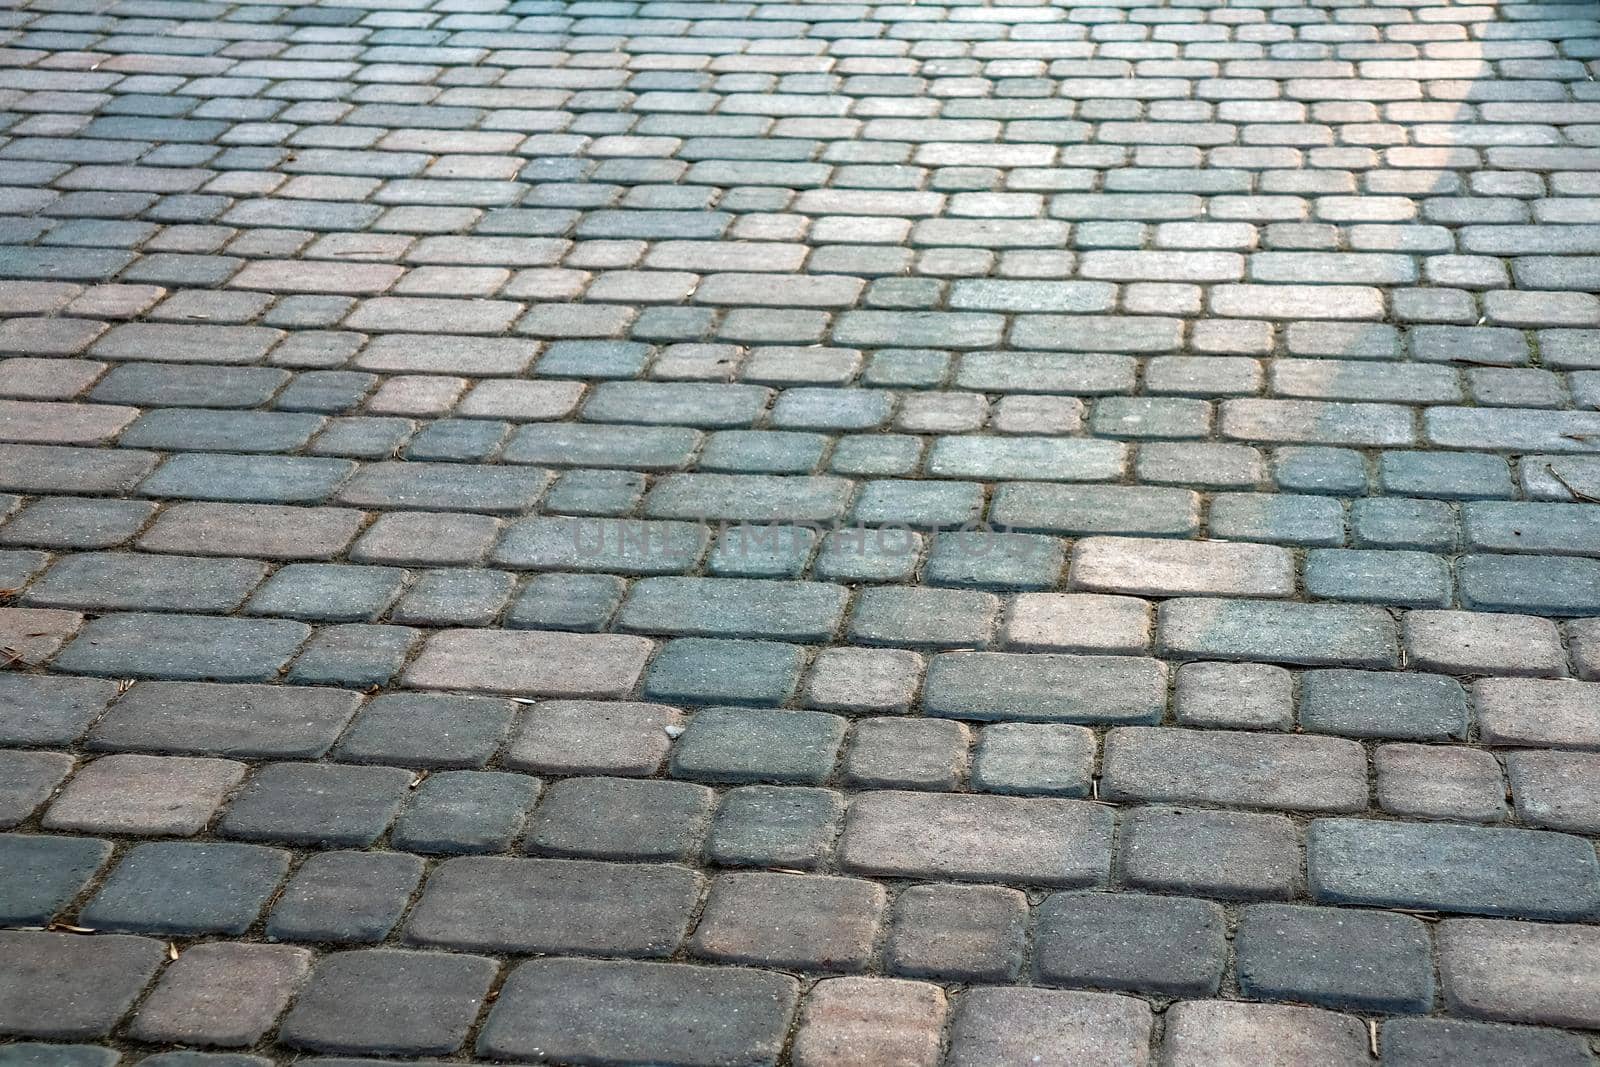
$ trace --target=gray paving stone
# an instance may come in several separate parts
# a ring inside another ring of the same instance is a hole
[[[502,699],[436,694],[389,693],[376,696],[367,702],[340,741],[335,754],[342,761],[434,768],[460,768],[483,767],[499,748],[512,722],[513,705]]]
[[[1018,891],[1002,887],[938,884],[909,887],[898,896],[884,955],[885,965],[896,974],[947,980],[1005,982],[1015,979],[1022,962],[1029,916],[1027,898]]]
[[[1384,1062],[1399,1067],[1429,1067],[1433,1065],[1467,1061],[1544,1063],[1564,1067],[1579,1067],[1591,1062],[1590,1053],[1577,1037],[1559,1032],[1435,1018],[1398,1018],[1384,1022],[1382,1033]]]
[[[358,767],[329,764],[277,763],[259,768],[229,804],[216,829],[225,837],[327,847],[367,846],[388,829],[415,778],[410,771],[392,767]]]
[[[1221,980],[1226,950],[1225,915],[1219,905],[1197,900],[1129,894],[1054,894],[1039,907],[1034,963],[1038,977],[1043,983],[1111,990],[1134,990],[1177,996],[1214,996]]]
[[[252,620],[200,616],[127,613],[101,617],[90,621],[54,662],[54,667],[68,672],[117,677],[171,678],[241,682],[264,681],[275,678],[312,631],[306,624],[284,620]]]
[[[276,758],[318,758],[326,753],[354,715],[361,698],[357,693],[310,687],[225,685],[204,683],[152,681],[137,684],[95,725],[86,747],[96,750]]]
[[[220,933],[240,935],[251,926],[288,871],[290,856],[286,851],[259,846],[225,843],[154,842],[138,845],[124,856],[77,918],[79,923],[99,930],[190,936]]]
[[[9,828],[25,821],[49,799],[57,787],[71,771],[75,762],[73,757],[65,753],[22,751],[0,751],[0,814],[0,828]]]
[[[819,784],[831,774],[845,731],[845,720],[837,716],[816,712],[717,707],[697,712],[673,746],[670,766],[675,776],[713,782],[767,781],[788,784]]]
[[[768,705],[784,704],[797,685],[805,655],[799,645],[783,645],[777,641],[743,641],[688,637],[666,642],[644,677],[646,698],[704,705],[736,700],[741,704]]]
[[[18,1041],[0,1049],[0,1063],[10,1067],[113,1067],[121,1057],[117,1050],[100,1046],[54,1044]]]
[[[799,995],[799,984],[793,977],[756,970],[592,960],[539,960],[522,964],[512,974],[478,1038],[477,1052],[485,1056],[519,1058],[535,1055],[601,1063],[653,1058],[679,1063],[775,1063],[780,1054]]]
[[[423,861],[416,856],[394,852],[334,852],[313,853],[297,870],[271,910],[264,929],[268,937],[277,940],[342,943],[377,942],[387,937],[398,921],[423,875]]]
[[[963,719],[1097,723],[1101,722],[1158,722],[1166,704],[1166,669],[1160,662],[1131,657],[949,652],[932,657],[925,685],[924,706],[926,714]]]
[[[1415,673],[1395,674],[1341,670],[1308,671],[1301,676],[1300,723],[1306,730],[1352,737],[1390,737],[1423,740],[1442,740],[1465,737],[1470,717],[1465,694],[1459,682],[1444,676]]]
[[[1158,648],[1175,657],[1232,660],[1261,660],[1304,665],[1347,665],[1380,668],[1394,667],[1398,661],[1397,632],[1389,613],[1374,607],[1236,600],[1176,599],[1163,602],[1158,613]]]
[[[1148,1006],[1137,999],[1113,994],[1035,989],[978,987],[959,996],[950,1032],[950,1047],[946,1062],[955,1067],[974,1067],[978,1064],[1021,1065],[1041,1056],[1065,1062],[1136,1062],[1146,1054],[1153,1020]]]
[[[1408,916],[1294,905],[1260,904],[1243,908],[1235,940],[1241,993],[1256,998],[1297,1001],[1345,1010],[1417,1013],[1430,1011],[1434,997],[1431,940],[1422,921]]]
[[[5,963],[0,969],[0,1031],[9,1035],[70,1040],[98,1039],[109,1034],[163,963],[166,950],[162,942],[148,938],[125,936],[81,937],[64,933],[5,931],[0,933]]]
[[[281,1026],[280,1040],[289,1046],[324,1052],[364,1052],[398,1054],[449,1054],[463,1045],[498,971],[498,965],[488,958],[466,955],[377,949],[342,952],[323,959]]]
[[[464,857],[448,860],[432,872],[422,897],[410,913],[404,932],[407,941],[423,945],[495,952],[591,954],[642,957],[672,956],[684,938],[692,911],[698,904],[703,880],[699,874],[679,866],[608,863],[582,860]]]
[[[1107,735],[1101,770],[1104,794],[1108,799],[1213,804],[1280,810],[1323,811],[1356,811],[1367,806],[1366,755],[1357,743],[1341,739],[1274,733],[1220,733],[1214,731],[1143,727],[1117,727]]]
[[[46,926],[82,891],[111,855],[111,843],[95,839],[48,836],[30,836],[0,833],[0,857],[5,861],[0,867],[0,920],[12,926]]]
[[[1580,838],[1542,831],[1502,828],[1331,819],[1313,821],[1307,840],[1311,895],[1318,901],[1550,919],[1576,918],[1590,914],[1600,902],[1600,872],[1591,849]]]
[[[753,785],[736,787],[723,794],[706,841],[705,856],[712,863],[722,866],[750,866],[813,869],[822,862],[837,832],[844,807],[841,796],[826,789]]]
[[[1149,807],[1134,812],[1124,823],[1118,845],[1117,872],[1130,888],[1199,895],[1222,899],[1288,899],[1298,895],[1303,885],[1301,850],[1296,826],[1285,816]]]

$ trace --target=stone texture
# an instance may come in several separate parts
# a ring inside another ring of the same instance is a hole
[[[626,1062],[644,1058],[700,1064],[774,1063],[782,1049],[799,994],[799,982],[788,976],[755,970],[575,959],[529,961],[512,972],[477,1041],[477,1054],[493,1058],[525,1059],[544,1055],[565,1061]]]

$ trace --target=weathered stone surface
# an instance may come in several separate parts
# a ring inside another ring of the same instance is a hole
[[[403,684],[415,688],[458,689],[532,696],[579,698],[623,697],[629,694],[637,682],[653,645],[648,639],[614,635],[587,635],[539,632],[456,630],[435,634],[406,671]]]
[[[1106,739],[1102,770],[1103,789],[1107,798],[1176,803],[1206,803],[1282,810],[1351,811],[1364,809],[1367,800],[1366,759],[1360,746],[1347,740],[1269,733],[1236,733],[1158,728],[1129,727],[1112,730]]]
[[[780,1054],[799,995],[799,983],[789,976],[754,970],[574,959],[529,961],[514,970],[480,1034],[476,1050],[484,1057],[522,1059],[547,1056],[566,1061],[616,1063],[651,1059],[688,1064],[773,1064]]]
[[[1072,722],[1155,722],[1165,706],[1166,669],[1158,662],[1130,657],[1090,657],[1086,656],[957,652],[940,654],[932,658],[924,688],[923,706],[928,714],[970,719]]]
[[[1587,841],[1563,834],[1521,829],[1331,819],[1314,821],[1308,834],[1308,866],[1312,896],[1319,901],[1549,919],[1589,916],[1600,904],[1600,868]]]
[[[889,791],[860,795],[850,807],[840,848],[840,864],[851,872],[891,876],[1028,882],[1064,886],[1096,885],[1105,879],[1109,864],[1111,818],[1105,809],[1086,803],[1055,799],[944,795]]]

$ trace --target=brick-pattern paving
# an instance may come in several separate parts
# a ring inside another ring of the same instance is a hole
[[[0,1060],[49,1067],[262,1067],[302,1056],[887,1067],[1591,1064],[1600,1021],[1600,14],[1594,5],[1437,0],[927,0],[899,5],[672,0],[11,0],[0,17]]]

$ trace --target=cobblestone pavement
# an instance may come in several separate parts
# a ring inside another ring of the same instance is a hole
[[[30,0],[0,17],[0,926],[0,1063],[10,1067],[244,1067],[311,1057],[862,1067],[1591,1065],[1600,1007],[1600,18],[1596,4],[1239,0],[857,3],[487,0],[235,5],[188,0]]]

